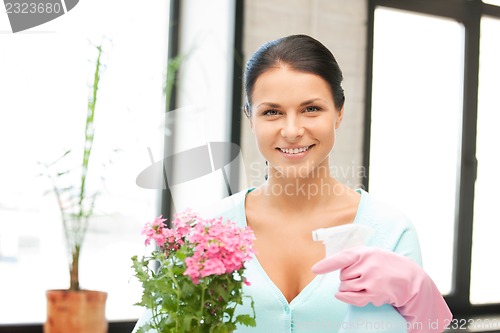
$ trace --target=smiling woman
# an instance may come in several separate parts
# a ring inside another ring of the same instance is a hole
[[[344,114],[344,95],[341,71],[332,53],[318,41],[306,35],[292,35],[265,44],[249,59],[245,72],[246,111],[259,150],[269,164],[269,176],[266,182],[257,188],[241,192],[232,210],[239,212],[241,226],[251,226],[255,233],[256,267],[248,267],[249,280],[260,282],[246,290],[255,300],[257,316],[257,328],[285,332],[297,323],[327,323],[317,331],[343,330],[346,322],[360,320],[371,326],[373,317],[388,322],[398,332],[417,332],[430,320],[438,320],[439,326],[428,331],[440,331],[446,326],[445,320],[451,318],[449,310],[433,282],[420,267],[420,250],[416,234],[411,223],[401,214],[378,202],[364,191],[351,189],[331,176],[329,158],[335,143],[336,130],[340,127]],[[325,249],[311,238],[313,230],[350,224],[365,225],[374,230],[374,234],[368,241],[368,246],[344,251],[322,260]],[[375,287],[383,280],[389,288]],[[282,320],[277,322],[274,316],[280,313]],[[353,331],[363,331],[368,327],[359,327]],[[329,273],[340,269],[340,275]]]

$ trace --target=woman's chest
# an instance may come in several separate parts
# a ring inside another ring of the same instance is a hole
[[[310,269],[315,263],[323,258],[325,254],[324,246],[320,243],[312,241],[312,231],[305,228],[300,229],[296,227],[290,226],[286,228],[274,228],[270,226],[266,228],[258,228],[254,230],[256,238],[254,245],[256,252],[256,256],[263,269],[272,282],[278,287],[289,303],[317,276]]]

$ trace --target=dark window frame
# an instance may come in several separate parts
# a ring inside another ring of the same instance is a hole
[[[477,169],[476,148],[479,62],[480,32],[481,16],[490,16],[500,19],[500,6],[485,4],[480,0],[368,0],[368,13],[367,64],[366,97],[363,162],[366,172],[362,183],[368,190],[370,158],[371,112],[373,61],[374,31],[374,15],[376,7],[383,7],[453,19],[463,24],[465,29],[464,52],[464,74],[462,132],[459,182],[456,200],[454,254],[454,259],[452,277],[453,285],[451,295],[444,296],[456,318],[467,318],[480,315],[500,315],[500,303],[490,304],[471,304],[469,300],[470,290],[474,196],[474,188]]]

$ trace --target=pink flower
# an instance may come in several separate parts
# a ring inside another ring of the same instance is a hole
[[[211,275],[221,275],[225,273],[225,268],[224,264],[220,259],[216,258],[209,258],[203,262],[203,267],[201,271],[200,272],[201,277],[205,277]]]
[[[198,284],[199,282],[200,273],[201,266],[197,260],[196,261],[193,257],[189,257],[185,259],[185,261],[187,268],[183,274],[189,276],[194,284]]]
[[[177,232],[177,237],[180,238],[187,236],[191,229],[193,224],[195,224],[199,220],[203,220],[198,214],[194,213],[190,208],[182,212],[174,214],[174,219],[172,223]]]
[[[165,243],[167,238],[169,235],[169,229],[165,228],[164,222],[167,220],[162,218],[162,215],[160,215],[151,222],[146,223],[141,233],[146,236],[145,245],[149,245],[153,240],[158,246],[162,246]]]
[[[188,235],[187,239],[193,245],[194,251],[193,257],[186,259],[186,264],[187,268],[184,274],[190,276],[194,283],[198,283],[199,278],[211,275],[229,274],[244,267],[244,263],[252,258],[254,251],[252,245],[254,238],[252,231],[248,228],[241,228],[231,221],[224,222],[222,218],[204,220],[197,218],[196,224]]]
[[[161,215],[152,222],[147,222],[141,233],[146,236],[145,244],[149,245],[153,240],[165,255],[174,258],[179,250],[193,254],[186,257],[184,253],[182,257],[186,267],[184,274],[190,277],[193,283],[198,284],[200,278],[215,275],[230,274],[244,267],[244,263],[252,259],[252,255],[255,253],[252,245],[255,238],[250,228],[241,228],[232,221],[224,221],[222,217],[211,219],[204,219],[190,210],[188,210],[174,215],[174,220],[172,221],[173,229],[167,228]]]

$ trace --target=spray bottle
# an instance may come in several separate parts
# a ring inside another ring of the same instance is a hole
[[[322,241],[325,247],[326,253],[326,257],[338,253],[343,250],[357,246],[364,245],[369,237],[373,234],[373,229],[367,225],[357,224],[347,224],[328,228],[323,228],[317,229],[312,232],[312,237],[314,241]]]
[[[363,307],[359,307],[349,304],[347,311],[338,333],[407,333],[406,322],[396,311],[391,305],[387,304],[377,307],[370,303]],[[356,224],[346,224],[346,225],[317,229],[312,232],[312,237],[314,241],[320,241],[324,244],[327,257],[356,246],[366,245],[369,238],[374,232],[372,228],[366,225]]]

